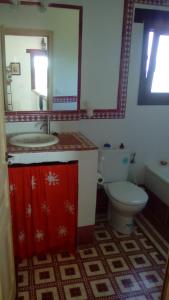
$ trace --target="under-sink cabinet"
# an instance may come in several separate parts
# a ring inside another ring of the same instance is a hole
[[[27,221],[28,215],[33,212],[33,210],[29,203],[28,197],[32,197],[30,201],[34,202],[35,197],[33,188],[35,185],[35,181],[31,170],[36,169],[38,176],[43,174],[43,179],[41,183],[42,187],[38,192],[38,197],[42,196],[44,204],[40,209],[48,209],[44,199],[45,192],[51,198],[49,190],[44,190],[47,182],[47,170],[50,183],[48,187],[57,190],[59,186],[57,174],[57,169],[64,173],[63,177],[67,178],[67,181],[61,185],[59,194],[55,191],[55,200],[53,204],[57,206],[58,210],[62,205],[62,209],[68,209],[76,216],[71,223],[76,229],[72,240],[75,238],[77,246],[81,244],[88,244],[93,242],[93,238],[95,221],[97,182],[97,173],[98,151],[96,146],[82,135],[69,133],[67,136],[71,137],[67,143],[65,134],[63,134],[63,141],[61,134],[59,138],[61,142],[57,144],[56,149],[54,146],[50,146],[45,149],[43,148],[34,150],[8,145],[8,154],[11,156],[9,160],[9,173],[15,171],[20,173],[28,171],[29,183],[31,178],[31,188],[28,193],[26,188],[22,188],[22,192],[26,198],[26,202],[22,204],[26,214],[23,220]],[[43,235],[41,227],[36,229],[38,230],[37,235],[40,240]],[[58,225],[63,235],[67,234],[62,224]],[[13,192],[15,188],[10,178],[10,191]],[[22,174],[14,176],[17,181],[20,175],[22,181],[23,181]],[[68,170],[72,168],[72,175],[68,176]],[[73,202],[73,206],[69,202],[69,194]],[[24,235],[21,231],[20,239],[24,239]],[[19,205],[19,199],[18,202],[15,201],[15,205]],[[64,250],[68,250],[67,243]],[[53,178],[53,173],[56,173],[56,177]],[[24,186],[27,186],[25,178]],[[56,214],[56,223],[58,218]],[[69,217],[71,219],[71,213]]]
[[[63,251],[67,250],[71,252],[76,249],[77,215],[78,185],[78,162],[71,162],[73,163],[59,164],[52,164],[25,166],[14,166],[9,168],[10,199],[12,216],[13,234],[15,256],[21,258],[29,257],[40,254],[48,253],[52,251]]]

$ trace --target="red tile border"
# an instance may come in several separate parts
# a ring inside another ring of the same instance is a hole
[[[77,102],[77,96],[54,96],[53,99],[53,103],[72,103]]]

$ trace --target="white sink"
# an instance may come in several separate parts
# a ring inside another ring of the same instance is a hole
[[[40,133],[25,133],[23,134],[18,134],[9,138],[9,143],[12,145],[23,147],[32,147],[30,148],[39,147],[43,147],[53,145],[58,143],[59,141],[58,137],[55,136],[50,134]]]

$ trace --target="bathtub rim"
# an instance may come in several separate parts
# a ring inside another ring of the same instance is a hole
[[[147,170],[158,177],[161,181],[163,181],[169,185],[169,177],[168,179],[164,176],[166,175],[159,171],[167,169],[169,170],[169,163],[166,165],[165,166],[161,165],[160,166],[160,162],[154,161],[152,162],[147,162],[145,165],[145,173],[146,171]]]

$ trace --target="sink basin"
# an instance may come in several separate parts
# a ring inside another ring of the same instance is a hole
[[[25,133],[23,134],[18,134],[14,136],[13,136],[9,139],[9,143],[12,145],[23,147],[32,147],[30,148],[39,147],[43,147],[53,145],[58,143],[59,141],[58,137],[55,136],[50,134],[40,133]]]

